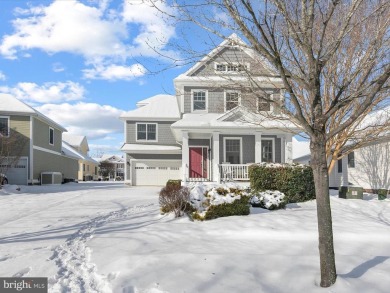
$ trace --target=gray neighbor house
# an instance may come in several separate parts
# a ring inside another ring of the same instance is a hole
[[[198,181],[219,182],[224,179],[241,180],[248,180],[248,168],[250,164],[262,162],[292,163],[292,137],[301,130],[275,110],[270,102],[263,99],[261,95],[271,100],[283,98],[283,83],[273,68],[260,56],[247,47],[243,41],[233,34],[187,71],[174,79],[176,95],[157,95],[137,103],[137,108],[126,113],[120,117],[124,124],[124,143],[121,149],[125,154],[125,183],[133,185],[164,185],[168,179],[180,179],[185,182]],[[260,95],[253,92],[248,76],[248,71],[252,82],[262,89]]]
[[[7,94],[0,94],[0,135],[8,137],[15,131],[19,134],[19,139],[24,141],[21,153],[13,154],[20,158],[16,164],[5,166],[1,166],[3,171],[5,169],[9,184],[15,184],[22,185],[39,183],[46,184],[61,184],[64,179],[77,179],[78,165],[78,161],[79,157],[74,155],[69,146],[62,143],[62,134],[66,129],[38,111],[12,96]],[[8,163],[3,160],[2,164]]]

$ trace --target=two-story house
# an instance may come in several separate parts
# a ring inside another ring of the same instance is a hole
[[[50,183],[50,175],[55,173],[63,179],[76,179],[78,167],[77,158],[64,149],[62,143],[62,134],[66,129],[38,111],[12,96],[7,94],[0,94],[0,132],[2,136],[8,137],[18,132],[19,141],[23,141],[23,148],[19,153],[14,155],[20,158],[18,162],[5,168],[9,183],[24,185],[28,184],[41,183],[42,173],[46,173],[47,183]],[[6,155],[12,156],[12,152]],[[61,180],[55,182],[61,184]]]
[[[253,163],[266,162],[275,162],[279,163],[292,162],[292,136],[301,130],[293,124],[284,118],[273,106],[270,100],[281,99],[283,86],[282,80],[268,63],[245,45],[236,35],[232,35],[187,71],[174,79],[176,96],[158,95],[137,103],[137,108],[121,116],[125,127],[125,142],[121,150],[126,153],[125,181],[133,185],[164,185],[168,179],[181,179],[185,181],[207,181],[218,182],[225,179],[240,180],[248,180],[248,166]]]
[[[98,179],[98,162],[91,158],[88,153],[89,151],[88,139],[84,136],[75,135],[67,133],[63,133],[63,141],[69,145],[78,153],[75,154],[79,157],[78,162],[79,167],[78,172],[78,181],[89,181]]]

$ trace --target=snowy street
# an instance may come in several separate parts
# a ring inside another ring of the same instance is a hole
[[[331,196],[332,207],[338,280],[330,289],[319,288],[319,259],[317,245],[317,230],[315,201],[290,205],[286,209],[271,212],[261,209],[252,209],[250,216],[222,218],[206,222],[191,222],[188,218],[174,219],[172,215],[160,215],[158,203],[158,187],[128,187],[120,183],[95,182],[91,183],[67,184],[59,186],[22,186],[20,191],[16,191],[14,186],[8,186],[0,192],[0,226],[0,276],[7,277],[18,276],[49,277],[49,292],[123,292],[127,293],[196,292],[340,292],[387,292],[390,285],[390,200],[378,201],[375,197],[366,195],[364,200],[346,200]]]

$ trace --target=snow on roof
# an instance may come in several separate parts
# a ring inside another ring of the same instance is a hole
[[[293,159],[296,159],[305,156],[310,155],[310,142],[308,141],[300,141],[296,139],[298,138],[293,137],[292,139],[293,149],[292,147],[293,153]]]
[[[171,95],[160,94],[144,100],[138,102],[137,104],[138,108],[127,112],[120,116],[123,119],[129,119],[133,118],[140,119],[144,118],[149,120],[152,119],[154,120],[159,119],[169,119],[176,120],[180,119],[180,114],[178,106],[176,97]]]
[[[288,120],[284,116],[280,115],[280,118],[287,120],[271,119],[259,113],[255,113],[248,111],[244,106],[239,106],[224,114],[206,113],[190,113],[184,114],[182,119],[172,124],[172,128],[240,128],[244,127],[248,128],[273,129],[278,128],[285,129],[287,128],[294,131],[300,130],[297,126]]]
[[[45,121],[52,126],[60,130],[61,131],[66,132],[67,130],[63,127],[51,119],[41,113],[35,109],[9,94],[0,94],[0,112],[4,112],[9,115],[22,114],[27,115],[31,115],[36,116]]]
[[[75,158],[79,160],[80,159],[84,159],[84,156],[75,150],[72,146],[67,143],[63,141],[62,144],[62,151],[64,155]]]
[[[115,162],[119,163],[123,163],[124,162],[124,158],[120,156],[111,154],[104,154],[99,158],[94,158],[99,162],[100,162],[108,160],[115,163]]]
[[[71,145],[64,141],[62,141],[62,151],[64,155],[75,158],[79,160],[81,159],[82,160],[88,161],[96,164],[98,163],[97,161],[88,156],[86,156],[79,152],[71,146]]]
[[[82,136],[70,134],[68,133],[64,133],[62,137],[63,141],[64,141],[71,145],[72,146],[81,146],[82,143],[85,138],[85,136]]]
[[[181,153],[181,148],[178,146],[155,145],[135,144],[124,144],[121,149],[122,151],[130,153],[144,153],[163,154],[176,154]]]

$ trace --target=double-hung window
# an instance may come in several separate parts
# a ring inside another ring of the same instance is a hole
[[[0,135],[8,137],[9,135],[9,117],[4,116],[0,116]]]
[[[192,93],[192,110],[195,111],[203,111],[207,110],[207,91],[203,90],[193,90]]]
[[[348,167],[351,168],[355,168],[355,157],[354,152],[352,152],[348,154]]]
[[[227,92],[225,92],[225,111],[227,111],[231,110],[236,107],[240,105],[240,96],[239,92],[229,91]]]
[[[50,127],[49,130],[49,143],[50,145],[54,145],[54,129]]]
[[[265,100],[265,98],[263,97],[258,97],[257,100],[257,110],[258,112],[269,111],[271,110],[271,106],[269,101]]]
[[[157,124],[155,123],[138,123],[136,124],[137,128],[137,141],[157,141]]]
[[[241,164],[242,158],[242,139],[240,138],[224,138],[225,152],[225,162],[227,162],[231,164]]]

